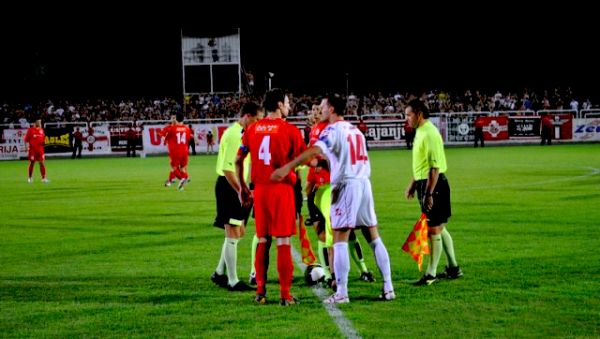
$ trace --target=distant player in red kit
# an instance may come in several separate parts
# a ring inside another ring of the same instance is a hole
[[[34,182],[32,177],[34,165],[37,160],[40,164],[40,170],[42,178],[42,182],[47,183],[49,182],[46,176],[46,169],[44,161],[45,159],[44,149],[45,139],[45,135],[44,131],[41,126],[41,120],[36,120],[33,126],[28,129],[24,139],[25,142],[28,146],[28,158],[30,162],[28,169],[28,182],[30,183]]]
[[[163,129],[162,134],[165,138],[165,142],[168,147],[170,161],[171,171],[169,175],[169,179],[166,181],[165,186],[170,186],[175,178],[180,180],[178,187],[178,190],[183,190],[183,187],[190,181],[187,173],[188,155],[188,145],[189,141],[192,136],[192,132],[190,128],[183,124],[184,117],[182,113],[177,113],[176,116],[175,123],[168,126]]]
[[[214,137],[211,131],[209,130],[206,135],[207,149],[207,154],[211,154],[214,153]]]
[[[297,177],[293,170],[288,171],[286,177],[279,182],[275,182],[270,179],[271,173],[277,168],[288,162],[303,151],[306,147],[299,129],[282,118],[286,118],[290,110],[289,98],[279,89],[273,89],[265,94],[264,107],[269,115],[248,127],[242,137],[242,141],[236,162],[236,170],[240,186],[240,200],[244,206],[249,206],[254,195],[254,206],[256,226],[256,234],[259,239],[255,262],[257,288],[255,302],[262,304],[266,303],[266,276],[269,260],[269,250],[272,236],[276,238],[277,252],[277,269],[279,274],[280,290],[280,305],[285,306],[294,304],[298,301],[290,294],[293,275],[293,264],[291,256],[291,236],[296,233],[295,220],[296,221],[294,187]],[[256,186],[252,194],[246,184],[244,176],[244,158],[251,153],[251,181]]]

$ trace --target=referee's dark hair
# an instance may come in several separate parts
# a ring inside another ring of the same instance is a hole
[[[418,115],[420,111],[423,115],[423,118],[428,120],[429,116],[429,111],[425,104],[420,100],[418,99],[414,99],[409,102],[407,106],[411,107],[414,113]]]

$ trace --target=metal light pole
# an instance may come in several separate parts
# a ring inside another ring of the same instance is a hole
[[[268,73],[269,77],[268,82],[268,87],[269,91],[271,90],[272,86],[272,78],[274,77],[274,73],[270,72]]]
[[[349,73],[345,73],[346,79],[346,98],[348,98],[349,92]]]

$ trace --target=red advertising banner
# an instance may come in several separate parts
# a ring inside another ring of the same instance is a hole
[[[509,140],[508,125],[508,117],[504,116],[498,117],[480,117],[484,124],[483,129],[484,136],[484,140],[492,140],[490,141],[499,140]]]
[[[552,139],[556,139],[569,140],[573,138],[573,118],[572,114],[558,114],[556,115],[551,115],[552,120],[554,128],[552,132]]]

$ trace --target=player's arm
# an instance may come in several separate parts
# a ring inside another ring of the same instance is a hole
[[[167,145],[168,141],[167,140],[169,133],[170,129],[169,127],[171,126],[166,126],[160,131],[159,132],[159,136],[160,136],[164,137],[163,144],[163,145]]]
[[[431,210],[433,206],[433,198],[432,196],[438,180],[439,176],[439,168],[432,167],[429,171],[427,183],[425,192],[423,197],[424,203],[423,205],[427,207],[427,210]]]
[[[236,174],[237,165],[236,161],[238,154],[238,149],[233,146],[237,144],[234,139],[233,141],[231,133],[227,133],[224,137],[222,141],[223,145],[223,160],[222,167],[224,175],[226,179],[230,185],[235,191],[239,193],[241,188]],[[243,167],[241,172],[243,174]]]
[[[443,146],[439,144],[437,140],[430,138],[428,145],[430,145],[427,150],[428,157],[428,161],[430,168],[427,181],[426,187],[423,198],[423,206],[426,206],[427,210],[431,210],[433,206],[433,199],[432,195],[437,184],[439,176],[439,169],[437,160],[441,158],[443,150]]]
[[[240,189],[241,187],[238,181],[238,179],[235,172],[227,170],[223,170],[224,175],[226,178],[231,187],[237,192],[240,192]]]
[[[244,175],[244,160],[248,154],[248,152],[243,144],[239,149],[235,163],[236,172],[237,176],[237,181],[239,184],[238,196],[241,203],[244,207],[249,207],[252,202],[252,194],[250,190],[245,182]]]
[[[271,175],[271,180],[276,181],[280,181],[292,170],[298,166],[305,163],[313,157],[317,155],[322,154],[322,149],[317,146],[313,146],[307,149],[294,159],[283,166],[274,171]]]
[[[28,129],[24,138],[24,141],[26,145],[26,151],[29,152],[31,145],[30,147],[31,131],[32,130]]]
[[[405,196],[407,199],[411,199],[415,196],[414,195],[416,188],[416,182],[413,177],[410,182],[405,191]]]

